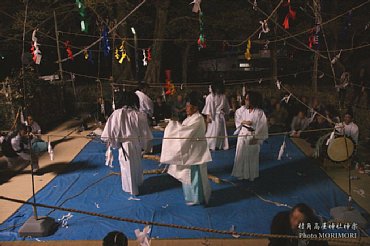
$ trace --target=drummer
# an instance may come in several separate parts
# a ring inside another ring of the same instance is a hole
[[[356,145],[358,144],[359,130],[358,126],[353,122],[353,116],[352,112],[347,111],[344,116],[344,120],[343,123],[340,123],[339,127],[336,127],[338,134],[343,135],[344,135],[351,138],[355,144]]]

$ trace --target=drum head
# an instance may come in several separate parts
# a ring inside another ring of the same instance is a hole
[[[354,151],[354,147],[355,147],[353,142],[350,138],[346,137],[338,137],[334,139],[333,139],[329,145],[327,151],[328,157],[333,161],[338,162],[342,162],[348,160],[352,155]],[[348,149],[348,154],[347,151],[347,147]]]

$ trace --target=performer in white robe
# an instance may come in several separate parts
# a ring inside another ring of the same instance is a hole
[[[182,183],[185,200],[187,205],[193,205],[197,204],[208,203],[211,194],[211,190],[207,173],[207,163],[212,161],[211,155],[205,138],[205,134],[206,128],[203,116],[199,113],[198,108],[200,104],[200,96],[193,92],[189,96],[189,97],[186,107],[187,118],[181,123],[171,120],[165,129],[160,162],[165,164],[169,164],[168,173]],[[165,139],[167,138],[188,138],[186,139]]]
[[[249,92],[246,97],[246,105],[237,110],[235,116],[235,123],[237,130],[236,132],[239,136],[237,142],[236,153],[232,175],[240,179],[249,179],[250,181],[254,181],[254,179],[259,177],[259,158],[260,146],[264,140],[268,138],[268,126],[266,117],[262,109],[259,108],[260,102],[262,98],[257,92]]]
[[[140,106],[140,112],[144,112],[148,117],[149,118],[151,118],[153,115],[154,110],[154,106],[153,102],[150,97],[148,97],[144,92],[146,91],[144,91],[147,87],[147,85],[143,83],[141,83],[135,93],[139,98]]]
[[[206,102],[202,112],[203,115],[207,115],[207,120],[208,124],[207,128],[206,137],[225,136],[224,138],[207,138],[209,149],[213,151],[217,149],[222,149],[226,150],[229,149],[229,145],[227,135],[226,122],[225,118],[229,115],[230,111],[230,107],[227,99],[224,93],[224,87],[222,83],[214,83],[211,87],[211,92],[206,98]]]
[[[135,93],[131,92],[123,92],[123,107],[114,111],[108,119],[102,134],[101,139],[109,144],[108,146],[115,148],[119,148],[119,161],[121,170],[122,188],[125,192],[135,195],[139,195],[139,187],[143,182],[143,169],[141,163],[142,149],[147,150],[151,145],[150,143],[153,137],[147,122],[147,118],[145,114],[138,111],[139,104],[139,100]]]

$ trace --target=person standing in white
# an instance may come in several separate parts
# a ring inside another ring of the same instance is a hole
[[[181,123],[177,121],[171,120],[165,129],[160,162],[164,164],[169,164],[168,174],[179,180],[182,184],[186,204],[190,206],[198,204],[208,203],[211,193],[211,188],[208,180],[207,169],[207,163],[212,161],[211,155],[205,137],[206,127],[203,116],[199,113],[200,103],[200,96],[195,92],[191,92],[186,104],[187,118]],[[171,138],[180,138],[178,139],[169,139]]]
[[[108,119],[102,134],[101,136],[101,140],[108,143],[108,147],[119,148],[119,160],[121,171],[122,187],[123,191],[130,193],[132,195],[139,195],[139,187],[143,182],[143,170],[141,162],[142,149],[146,150],[151,146],[150,143],[153,137],[147,122],[147,118],[145,114],[139,111],[139,99],[134,92],[123,92],[123,107],[119,109],[116,109]]]
[[[259,177],[259,158],[260,146],[264,140],[268,138],[268,123],[265,114],[261,108],[262,100],[262,96],[256,92],[248,92],[245,101],[245,106],[243,106],[236,111],[235,118],[235,124],[237,129],[236,133],[238,136],[234,166],[231,175],[236,177],[239,179],[254,181],[254,179]]]
[[[148,97],[145,93],[146,90],[148,86],[146,83],[140,83],[135,93],[139,98],[140,106],[140,112],[144,112],[147,116],[149,118],[151,118],[153,116],[154,110],[154,106],[153,102],[150,97]]]
[[[339,133],[339,134],[344,135],[351,138],[356,146],[358,144],[359,130],[358,126],[353,122],[353,116],[351,112],[346,112],[344,116],[344,122],[338,125],[341,126],[336,128]]]
[[[214,83],[211,87],[211,93],[206,97],[206,101],[205,106],[203,109],[202,114],[207,116],[207,123],[208,123],[206,135],[209,149],[213,151],[217,149],[222,149],[226,150],[229,149],[229,145],[227,135],[226,123],[225,116],[227,117],[230,112],[230,107],[227,99],[225,93],[224,87],[222,82],[217,82],[219,83]]]

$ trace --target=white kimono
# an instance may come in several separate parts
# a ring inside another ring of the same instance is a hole
[[[142,92],[138,90],[134,93],[139,97],[140,105],[140,112],[144,112],[148,117],[152,117],[154,110],[154,106],[153,102],[147,95]]]
[[[358,143],[359,133],[359,129],[357,125],[353,122],[352,122],[349,124],[348,125],[343,122],[338,125],[341,126],[336,128],[339,133],[339,134],[344,135],[344,134],[348,137],[350,137],[353,141],[356,146]]]
[[[228,115],[230,113],[230,109],[229,104],[225,95],[224,94],[220,95],[216,95],[211,93],[206,97],[206,101],[205,106],[203,109],[202,114],[209,116],[211,118],[212,122],[208,124],[206,135],[206,137],[225,136],[225,138],[208,138],[207,140],[209,147],[209,149],[214,151],[216,148],[225,150],[229,149],[226,126],[225,115]]]
[[[160,162],[166,164],[170,164],[168,171],[170,175],[182,182],[184,191],[185,199],[187,202],[196,204],[201,203],[208,203],[211,194],[211,190],[207,173],[207,163],[212,161],[211,155],[205,138],[205,124],[203,116],[199,113],[196,113],[191,116],[187,117],[181,124],[176,121],[170,121],[165,129]],[[193,139],[165,139],[167,138],[195,138]],[[191,192],[195,190],[197,192]],[[198,194],[193,194],[198,192]]]
[[[254,109],[250,112],[245,106],[243,106],[237,110],[235,114],[235,124],[238,132],[239,129],[239,136],[237,142],[236,152],[232,174],[234,176],[240,179],[248,179],[252,181],[259,176],[259,158],[260,146],[264,140],[268,138],[268,129],[267,120],[263,110],[259,109]],[[242,121],[251,121],[252,123],[251,127],[255,130],[253,133],[241,124]],[[240,137],[244,135],[252,135],[254,136]]]
[[[139,195],[139,187],[143,182],[143,169],[141,163],[141,157],[142,149],[147,150],[151,145],[150,143],[153,137],[147,122],[147,118],[145,114],[134,109],[126,107],[115,110],[108,119],[102,134],[101,137],[102,140],[109,143],[112,148],[119,148],[119,161],[121,170],[122,188],[125,192],[135,195]]]

